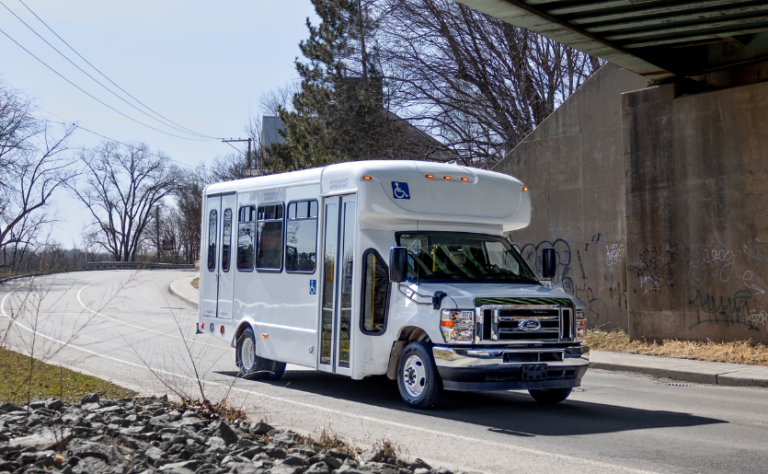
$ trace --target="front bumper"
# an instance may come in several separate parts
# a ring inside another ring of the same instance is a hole
[[[460,348],[440,346],[433,346],[433,356],[445,389],[461,391],[490,391],[520,389],[543,389],[566,388],[579,386],[589,364],[589,347],[579,345],[566,347],[528,348]]]

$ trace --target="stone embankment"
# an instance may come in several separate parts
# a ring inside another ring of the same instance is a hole
[[[99,399],[98,395],[88,394],[78,406],[67,405],[56,399],[33,402],[21,408],[8,402],[0,405],[0,473],[58,473],[91,474],[109,473],[120,474],[141,473],[198,474],[221,473],[270,473],[275,474],[322,473],[350,474],[354,473],[397,474],[451,474],[445,469],[434,469],[419,459],[409,462],[392,457],[394,453],[381,450],[330,449],[289,431],[276,429],[263,422],[245,422],[229,424],[222,420],[201,419],[198,413],[171,402],[165,397],[140,398],[129,400]]]

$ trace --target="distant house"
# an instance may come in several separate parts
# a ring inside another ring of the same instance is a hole
[[[381,81],[379,79],[376,89],[380,93],[374,95],[374,100],[377,104],[382,115],[382,128],[379,132],[381,141],[375,154],[368,156],[355,157],[360,160],[379,159],[400,159],[423,160],[445,162],[456,162],[457,154],[447,146],[402,118],[389,111],[384,105]],[[286,129],[278,117],[270,116],[263,116],[262,127],[262,147],[265,149],[272,145],[286,143],[283,137],[278,131]],[[349,94],[356,94],[362,83],[361,78],[348,78],[348,84]]]

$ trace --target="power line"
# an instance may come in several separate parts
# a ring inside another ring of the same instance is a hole
[[[188,133],[182,129],[169,124],[162,121],[135,106],[106,86],[80,67],[39,34],[35,30],[16,14],[6,5],[0,0],[0,4],[39,38],[55,51],[67,61],[84,74],[114,96],[128,105],[151,119],[176,130],[183,133]],[[193,135],[203,136],[203,135],[192,132]]]
[[[66,126],[71,126],[77,129],[85,131],[94,135],[132,149],[138,149],[138,147],[128,144],[104,135],[81,126],[75,122],[71,123],[49,120],[50,122],[55,123]],[[190,167],[191,169],[195,166],[187,164],[166,156],[168,160],[181,165]],[[46,110],[43,110],[49,114],[61,118],[61,117]]]
[[[191,134],[212,139],[217,139],[217,138],[191,130],[171,120],[159,113],[154,110],[142,102],[129,93],[124,89],[113,81],[91,63],[85,58],[68,43],[60,36],[44,21],[29,7],[21,0],[18,1],[33,15],[53,34],[63,43],[87,64],[118,89],[124,93],[129,97],[148,110],[170,123],[178,127]],[[31,29],[34,33],[34,29],[33,29],[27,25],[27,27]],[[60,54],[66,58],[63,54],[56,50]],[[20,18],[19,20],[26,25]],[[7,9],[9,8],[3,4]],[[153,117],[153,119],[158,120]],[[99,82],[95,80],[95,78],[94,81]]]
[[[101,104],[118,114],[132,121],[157,132],[178,138],[194,141],[209,141],[209,139],[202,139],[186,137],[164,131],[142,122],[123,113],[102,101],[75,84],[51,67],[15,40],[3,30],[1,28],[0,32],[23,50],[55,74],[80,91]]]

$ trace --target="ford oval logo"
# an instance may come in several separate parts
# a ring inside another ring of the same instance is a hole
[[[525,331],[533,331],[537,330],[541,328],[541,322],[535,319],[524,319],[518,323],[518,328]]]

